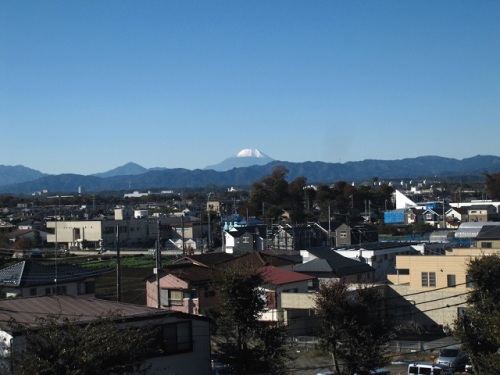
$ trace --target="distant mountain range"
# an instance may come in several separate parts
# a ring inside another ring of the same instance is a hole
[[[29,194],[45,190],[52,192],[77,192],[79,187],[84,187],[87,192],[111,191],[117,190],[173,189],[208,186],[248,186],[262,177],[271,173],[275,166],[282,165],[289,170],[289,181],[301,176],[307,177],[308,183],[331,183],[342,180],[347,181],[366,181],[376,177],[380,180],[397,180],[401,179],[455,176],[481,176],[483,172],[493,173],[500,172],[500,157],[480,155],[460,160],[436,156],[425,156],[396,160],[367,160],[356,162],[337,163],[311,162],[294,163],[274,160],[264,165],[254,165],[243,167],[235,167],[229,170],[219,171],[212,169],[197,170],[157,168],[147,169],[133,162],[106,172],[88,176],[73,174],[50,175],[22,166],[0,166],[0,193]],[[228,166],[223,161],[217,168]],[[261,157],[250,156],[257,159]]]

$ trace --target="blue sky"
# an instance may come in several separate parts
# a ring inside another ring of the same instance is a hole
[[[256,148],[275,159],[296,162],[308,161],[343,162],[370,159],[392,160],[423,155],[436,155],[460,159],[480,154],[499,155],[500,125],[500,1],[402,1],[312,1],[234,0],[124,1],[32,1],[2,0],[0,6],[0,165],[22,165],[52,174],[67,173],[91,174],[108,170],[132,161],[148,168],[157,167],[197,169],[217,163],[245,148]]]

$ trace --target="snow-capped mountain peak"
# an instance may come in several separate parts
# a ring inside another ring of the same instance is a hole
[[[257,149],[243,149],[235,156],[238,157],[253,157],[260,158],[268,156],[262,153]]]
[[[204,168],[205,169],[212,169],[218,171],[226,171],[235,168],[246,167],[254,165],[264,165],[269,163],[274,160],[265,154],[256,149],[243,149],[234,156],[230,157],[215,165],[211,165]]]

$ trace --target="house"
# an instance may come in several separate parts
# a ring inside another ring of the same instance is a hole
[[[11,232],[17,228],[15,225],[10,223],[3,220],[0,220],[0,234],[5,234]]]
[[[161,217],[161,222],[170,226],[172,231],[170,238],[175,240],[177,239],[186,240],[190,239],[194,241],[198,241],[204,238],[208,238],[208,223],[202,223],[199,218],[189,215],[183,214],[179,216],[165,217]]]
[[[352,240],[351,237],[351,229],[348,225],[344,223],[332,222],[325,222],[313,223],[309,226],[320,229],[322,237],[324,238],[324,241],[312,241],[315,243],[308,243],[306,247],[331,246],[350,245]],[[314,237],[318,238],[319,237],[317,233],[314,233]]]
[[[281,301],[284,294],[296,296],[304,297],[304,295],[309,295],[308,304],[310,305],[313,299],[313,295],[309,290],[311,285],[317,285],[316,277],[272,266],[265,266],[258,269],[262,276],[264,283],[260,288],[265,292],[267,301],[267,309],[258,320],[265,322],[282,322],[290,330],[295,334],[299,334],[301,330],[306,329],[310,322],[311,311],[306,308],[290,308]]]
[[[434,209],[430,208],[424,211],[422,216],[424,225],[425,224],[427,224],[435,227],[444,228],[445,224],[443,223],[444,217]]]
[[[333,250],[344,257],[370,265],[374,270],[373,282],[386,281],[388,274],[394,273],[396,269],[396,255],[402,255],[419,254],[425,251],[423,244],[416,242],[410,243],[388,242],[375,242],[334,248]]]
[[[413,207],[406,209],[405,218],[405,224],[409,225],[414,224],[420,224],[424,222],[423,217],[425,210],[424,208]]]
[[[300,253],[303,258],[303,263],[293,267],[293,271],[304,273],[308,275],[314,276],[318,279],[320,284],[333,279],[341,279],[348,283],[374,282],[374,271],[373,267],[366,263],[348,258],[339,254],[328,247],[321,247],[305,250],[301,250]]]
[[[293,226],[288,224],[280,225],[276,225],[272,227],[271,241],[269,245],[271,248],[280,251],[298,250],[303,248],[319,246],[328,243],[327,230],[317,223],[314,223],[306,226]],[[332,238],[335,233],[331,232]]]
[[[195,314],[205,314],[211,309],[217,308],[219,301],[218,291],[212,286],[211,280],[214,270],[222,270],[237,267],[245,269],[254,269],[261,273],[265,284],[261,286],[267,297],[267,311],[261,316],[260,321],[281,321],[288,325],[290,319],[294,321],[307,318],[311,313],[306,309],[286,309],[281,303],[281,294],[286,293],[308,293],[311,287],[317,284],[315,277],[270,265],[267,262],[272,262],[289,265],[289,260],[254,252],[236,256],[227,257],[227,253],[217,253],[187,256],[180,259],[175,263],[162,269],[159,274],[160,289],[158,289],[155,275],[149,276],[146,283],[147,293],[147,305],[151,307],[158,307],[158,295],[160,295],[160,308]]]
[[[211,374],[210,341],[210,332],[208,319],[201,317],[172,311],[110,301],[72,296],[44,296],[36,297],[0,300],[0,346],[1,361],[6,368],[11,367],[8,357],[12,351],[15,356],[15,352],[23,348],[23,337],[14,332],[8,322],[12,319],[19,323],[31,325],[36,329],[37,318],[58,317],[63,325],[63,317],[73,317],[78,323],[85,324],[113,312],[119,313],[116,324],[122,327],[132,327],[137,328],[149,324],[160,327],[163,332],[164,355],[144,360],[143,367],[150,366],[147,374],[196,374],[207,375]]]
[[[491,249],[500,249],[500,225],[491,225],[485,224],[487,225],[482,226],[480,230],[475,239],[476,241],[476,248],[487,251]]]
[[[67,264],[60,264],[46,265],[33,260],[25,260],[0,270],[0,286],[3,296],[10,297],[28,297],[61,294],[72,295],[76,296],[81,295],[93,295],[95,288],[95,281],[96,277],[110,269],[93,270]]]
[[[494,205],[490,204],[484,204],[480,205],[474,205],[466,207],[468,219],[468,221],[475,222],[485,222],[498,219],[498,214],[497,209]]]
[[[6,234],[6,238],[11,242],[15,242],[21,239],[28,239],[34,241],[38,240],[40,241],[39,245],[42,246],[47,242],[47,239],[51,234],[45,231],[33,229],[18,229],[10,232]]]
[[[451,207],[445,212],[446,224],[447,228],[452,229],[457,229],[461,223],[469,221],[468,218],[468,211],[466,207]]]
[[[29,230],[33,229],[38,230],[42,229],[43,226],[41,221],[36,220],[31,218],[23,221],[20,223],[18,223],[18,229],[23,230]]]
[[[159,275],[159,289],[156,279],[156,275],[149,276],[146,281],[147,301],[147,306],[160,308],[193,314],[202,314],[207,310],[217,305],[216,290],[211,286],[212,269],[205,266],[185,262],[168,266],[161,269]],[[160,299],[158,304],[158,295]]]
[[[229,230],[224,232],[225,238],[225,252],[231,254],[239,254],[257,251],[262,251],[264,248],[265,240],[265,233],[262,233],[258,227],[234,227]]]

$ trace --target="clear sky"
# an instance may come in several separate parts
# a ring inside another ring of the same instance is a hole
[[[89,174],[107,171],[131,161],[148,168],[156,167],[196,169],[215,164],[247,148],[256,148],[275,159],[294,162],[311,161],[342,162],[375,159],[393,160],[424,155],[435,155],[460,159],[477,155],[500,155],[500,1],[424,0],[407,1],[305,0],[219,0],[135,0],[37,1],[1,0],[0,5],[0,165],[22,165],[52,174],[67,173]]]

